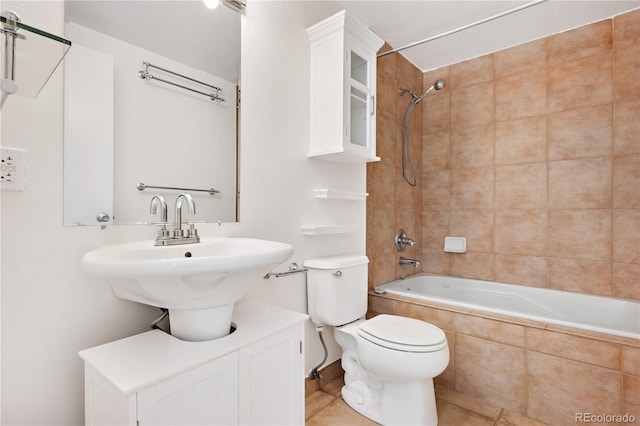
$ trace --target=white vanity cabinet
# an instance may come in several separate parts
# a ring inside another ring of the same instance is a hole
[[[376,63],[376,53],[384,42],[365,26],[342,11],[307,29],[311,47],[311,91],[310,148],[308,156],[342,163],[361,163],[381,160],[376,155],[375,131]]]
[[[233,319],[238,329],[229,336],[209,342],[184,342],[158,330],[152,331],[82,351],[79,355],[85,360],[85,421],[87,425],[199,425],[270,424],[287,425],[304,424],[304,362],[302,353],[305,315],[255,302],[236,306]]]

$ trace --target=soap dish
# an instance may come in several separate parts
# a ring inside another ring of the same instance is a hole
[[[444,243],[444,251],[454,253],[465,253],[467,250],[466,238],[462,237],[452,237],[446,236]]]

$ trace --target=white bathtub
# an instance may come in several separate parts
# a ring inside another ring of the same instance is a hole
[[[619,336],[640,339],[640,303],[608,297],[591,295],[550,289],[454,277],[422,274],[398,280],[376,287],[375,292],[384,292],[473,309],[502,314]]]

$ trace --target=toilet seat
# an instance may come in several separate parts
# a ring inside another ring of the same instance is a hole
[[[382,314],[361,323],[358,328],[357,334],[370,342],[383,347],[394,350],[408,352],[433,352],[438,351],[447,347],[447,341],[444,332],[436,326],[421,320],[393,315]]]

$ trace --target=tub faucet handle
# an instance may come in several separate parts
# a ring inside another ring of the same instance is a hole
[[[399,229],[397,233],[395,239],[395,243],[396,249],[400,252],[404,250],[407,245],[412,246],[415,244],[415,241],[407,237],[406,233],[403,229]]]

